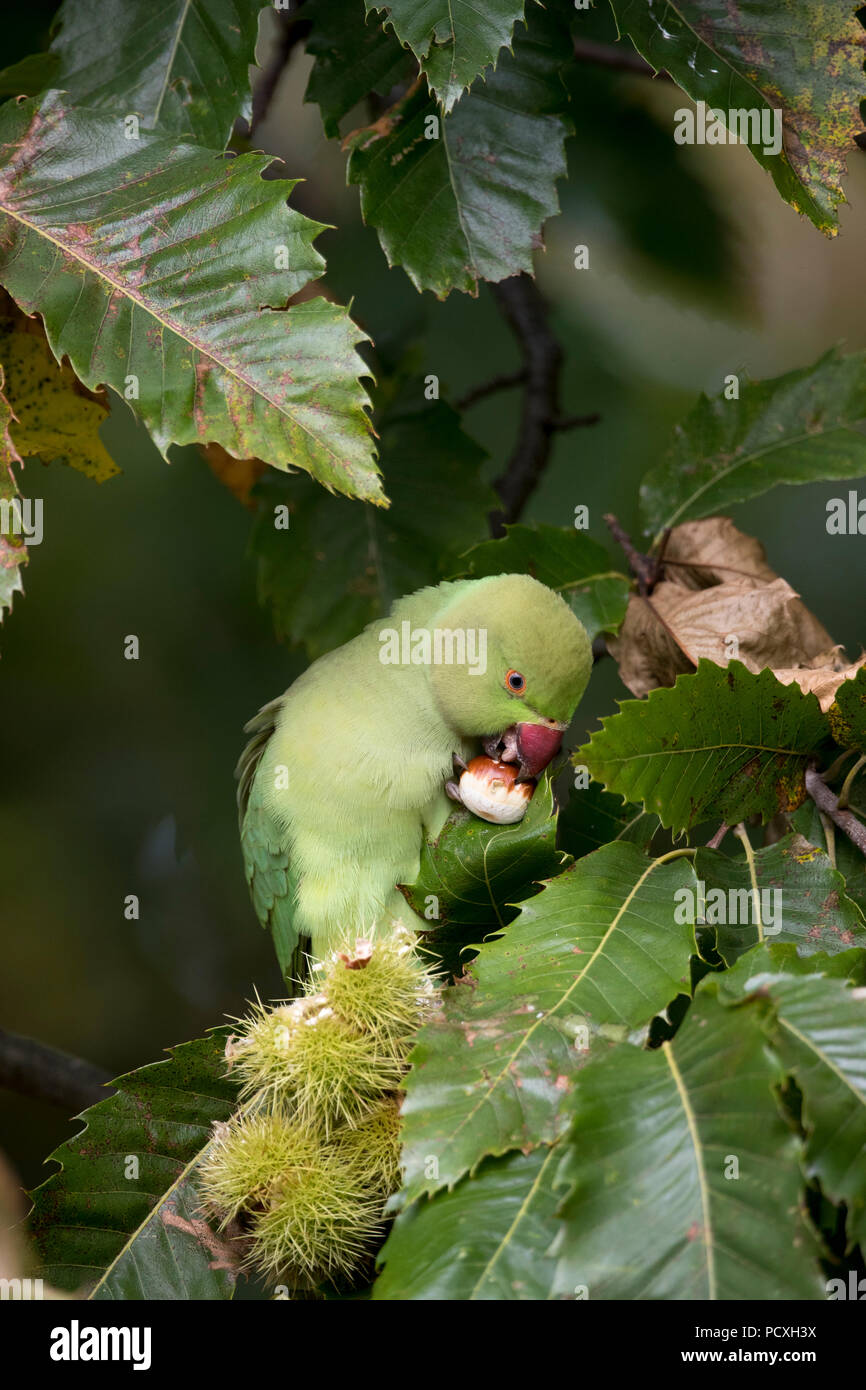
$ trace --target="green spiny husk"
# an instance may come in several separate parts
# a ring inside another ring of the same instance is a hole
[[[295,1286],[350,1276],[367,1260],[384,1230],[383,1204],[400,1182],[400,1125],[397,1095],[417,1027],[436,999],[434,981],[414,952],[414,938],[403,930],[381,939],[360,939],[333,953],[300,999],[269,1009],[259,1004],[226,1046],[227,1058],[241,1076],[243,1109],[217,1135],[199,1170],[203,1205],[221,1216],[223,1227],[240,1213],[246,1220],[250,1249],[244,1264],[271,1280]]]
[[[421,1017],[434,998],[434,980],[415,951],[415,938],[402,928],[382,938],[356,941],[353,947],[347,942],[343,950],[335,951],[324,965],[320,991],[334,1011],[348,1024],[379,1039],[383,1048],[395,1047],[404,1058],[411,1046]]]
[[[282,1112],[266,1112],[236,1115],[231,1122],[220,1126],[208,1151],[198,1168],[199,1191],[206,1206],[220,1216],[223,1226],[235,1218],[240,1211],[267,1204],[281,1175],[311,1173],[321,1166],[324,1145],[318,1136],[292,1123]]]
[[[398,1102],[390,1098],[379,1103],[358,1125],[341,1129],[334,1135],[334,1146],[364,1182],[380,1190],[384,1200],[398,1187],[400,1179],[401,1128]]]
[[[305,1127],[330,1135],[339,1125],[359,1123],[382,1095],[397,1088],[405,1070],[405,1058],[398,1049],[371,1033],[350,1026],[331,1008],[323,994],[308,995],[270,1015],[263,1012],[241,1040],[234,1044],[235,1064],[242,1077],[241,1100],[258,1100],[270,1109],[285,1108]]]

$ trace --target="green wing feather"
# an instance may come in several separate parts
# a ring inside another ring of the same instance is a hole
[[[256,778],[262,755],[274,731],[283,696],[264,706],[244,728],[251,737],[242,754],[236,770],[241,843],[247,881],[256,913],[261,924],[271,933],[281,970],[290,989],[303,982],[308,970],[309,937],[300,936],[293,923],[294,906],[297,884],[288,853],[281,843],[281,832],[266,808]]]

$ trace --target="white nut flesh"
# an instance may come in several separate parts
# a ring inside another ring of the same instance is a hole
[[[475,759],[460,778],[459,789],[462,802],[473,814],[486,821],[497,824],[512,824],[521,820],[525,814],[534,789],[534,784],[514,782],[514,768],[506,766],[501,775],[497,775],[496,765],[487,759]],[[475,764],[481,762],[490,765],[479,771]]]

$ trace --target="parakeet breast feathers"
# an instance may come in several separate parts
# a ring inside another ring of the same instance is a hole
[[[298,950],[309,941],[316,956],[359,929],[386,929],[392,918],[413,916],[396,885],[411,882],[417,874],[424,833],[437,835],[449,811],[444,789],[455,756],[465,759],[477,751],[478,740],[505,739],[524,769],[549,758],[584,689],[592,662],[587,634],[562,599],[527,575],[502,575],[475,581],[447,582],[398,600],[386,619],[376,621],[350,642],[315,661],[278,701],[272,701],[247,727],[253,737],[239,764],[242,845],[248,880],[259,919],[271,928],[285,973],[298,972]]]

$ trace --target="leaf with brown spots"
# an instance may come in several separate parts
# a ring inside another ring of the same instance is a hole
[[[861,665],[858,670],[849,673],[851,678],[838,687],[828,715],[830,726],[836,741],[844,747],[855,748],[861,754],[866,753],[866,669]]]
[[[825,852],[808,843],[800,834],[791,834],[773,844],[754,850],[751,863],[743,856],[730,858],[718,850],[699,848],[694,867],[707,892],[705,920],[716,932],[716,948],[728,966],[759,942],[795,943],[804,957],[820,952],[831,955],[866,945],[866,924],[859,906],[845,894],[845,881]]]
[[[768,669],[754,675],[738,660],[723,668],[703,659],[694,674],[680,675],[672,688],[657,687],[643,700],[623,700],[618,714],[602,719],[602,729],[572,755],[576,765],[585,764],[592,776],[610,790],[658,814],[664,826],[680,831],[713,818],[732,824],[758,814],[765,823],[781,810],[794,810],[805,799],[804,769],[830,733],[815,695],[802,693],[796,685],[782,685]]]
[[[747,4],[721,0],[611,0],[620,32],[629,35],[638,51],[657,69],[665,69],[689,96],[724,114],[724,123],[731,129],[730,111],[756,111],[758,121],[767,121],[768,141],[749,128],[749,147],[756,160],[769,171],[781,196],[822,230],[832,235],[838,230],[837,208],[844,199],[841,183],[855,136],[863,130],[859,104],[866,96],[866,35],[851,0],[752,0]],[[773,109],[781,113],[781,149],[773,154]]]
[[[111,386],[135,408],[164,457],[173,444],[218,443],[236,459],[258,458],[280,469],[302,468],[330,490],[384,504],[366,409],[370,402],[358,377],[367,371],[354,346],[363,337],[344,309],[320,297],[286,307],[299,291],[322,274],[324,263],[311,244],[321,227],[284,205],[294,183],[261,178],[268,157],[254,153],[232,159],[142,132],[139,141],[125,139],[122,122],[97,113],[67,108],[63,96],[51,92],[41,105],[32,100],[0,107],[0,279],[26,314],[40,313],[55,358],[66,357],[87,387]]]

